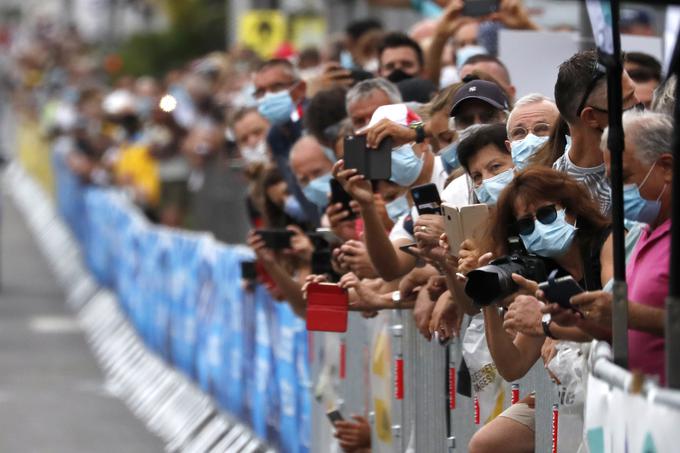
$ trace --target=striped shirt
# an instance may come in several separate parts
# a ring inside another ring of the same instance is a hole
[[[568,152],[566,152],[552,165],[555,170],[566,173],[580,183],[584,185],[594,199],[599,204],[601,213],[608,217],[610,216],[611,204],[611,188],[606,173],[606,169],[604,164],[595,167],[585,168],[577,166],[569,159]]]

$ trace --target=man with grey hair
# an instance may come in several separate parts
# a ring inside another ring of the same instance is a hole
[[[524,96],[517,101],[508,118],[507,125],[507,137],[506,146],[511,153],[513,161],[518,169],[522,169],[535,160],[536,153],[548,140],[551,132],[559,117],[559,112],[554,101],[541,94],[535,93]]]
[[[663,386],[665,374],[664,310],[670,276],[671,217],[673,166],[672,141],[673,122],[671,117],[660,113],[631,111],[624,114],[625,150],[623,155],[624,210],[626,218],[646,224],[627,264],[627,277],[629,305],[629,368],[642,370],[645,374],[658,377]],[[571,303],[579,308],[585,319],[575,321],[576,325],[585,322],[596,323],[604,327],[611,327],[612,293],[599,291],[583,293],[571,299]],[[610,174],[610,153],[606,146],[608,130],[604,131],[602,143],[607,171]],[[553,317],[556,322],[570,324],[561,317],[559,321]]]
[[[386,79],[376,78],[365,80],[357,84],[348,91],[346,97],[346,108],[353,127],[355,131],[360,129],[368,125],[375,110],[382,105],[398,104],[402,102],[402,97],[397,87]]]

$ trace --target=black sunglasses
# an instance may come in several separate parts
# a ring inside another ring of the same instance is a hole
[[[585,107],[588,99],[594,89],[599,81],[606,75],[606,70],[596,61],[593,74],[591,80],[587,86],[575,115],[579,116]]]
[[[545,225],[549,225],[555,221],[557,217],[557,209],[555,205],[544,206],[536,210],[535,217],[532,215],[528,215],[521,218],[516,221],[515,226],[518,233],[525,236],[532,234],[535,229],[535,219]]]

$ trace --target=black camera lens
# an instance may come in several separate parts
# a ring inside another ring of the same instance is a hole
[[[468,273],[464,292],[479,306],[486,306],[503,299],[517,291],[518,287],[512,278],[513,272],[528,279],[540,282],[545,280],[545,266],[540,257],[514,255],[505,256],[493,261],[489,265],[481,267]]]

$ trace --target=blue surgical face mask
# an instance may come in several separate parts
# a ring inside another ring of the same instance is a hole
[[[350,52],[346,50],[344,50],[340,52],[339,58],[339,62],[341,66],[345,69],[350,70],[354,69],[355,64],[354,63],[353,58]]]
[[[334,164],[337,160],[335,153],[332,149],[326,146],[322,145],[321,146],[322,150],[324,154],[328,159],[330,161]]]
[[[557,216],[554,222],[546,225],[534,219],[535,225],[534,231],[529,235],[520,235],[521,238],[528,252],[542,257],[551,258],[556,258],[564,255],[568,250],[572,244],[576,234],[577,228],[566,221],[566,214],[564,209],[557,210]]]
[[[460,70],[467,60],[474,56],[479,55],[485,55],[489,53],[486,48],[478,45],[468,45],[460,48],[456,51],[456,64],[458,69]]]
[[[530,133],[524,139],[511,142],[511,153],[513,161],[518,169],[522,169],[526,167],[531,157],[548,141],[549,137],[546,136],[540,137]]]
[[[637,184],[630,184],[624,185],[623,193],[624,203],[624,216],[628,219],[649,224],[653,224],[658,217],[661,207],[660,199],[666,189],[666,185],[656,201],[644,199],[641,195],[640,190],[647,181],[655,165],[655,163],[650,169],[639,187]]]
[[[262,98],[258,100],[258,112],[262,115],[274,126],[281,125],[287,122],[290,118],[295,106],[290,94],[288,90],[283,90],[275,93],[266,93]]]
[[[387,213],[391,220],[395,222],[401,217],[409,212],[410,208],[407,199],[405,195],[403,195],[386,204]]]
[[[457,152],[457,148],[460,141],[455,141],[441,149],[439,154],[445,164],[448,173],[450,173],[454,170],[460,167]]]
[[[304,222],[306,220],[306,216],[302,207],[296,197],[292,195],[288,195],[285,200],[283,209],[285,213],[296,221],[300,222]]]
[[[491,178],[482,181],[479,187],[475,187],[474,190],[478,200],[482,203],[490,205],[495,205],[501,192],[512,180],[514,176],[514,168],[511,168]]]
[[[411,145],[406,144],[392,150],[391,157],[391,181],[392,181],[403,187],[409,187],[417,180],[422,170],[424,163],[423,159],[417,156]]]
[[[328,204],[328,194],[330,191],[330,182],[333,173],[329,172],[321,176],[310,181],[308,185],[303,188],[302,190],[306,198],[321,210],[323,210]]]

